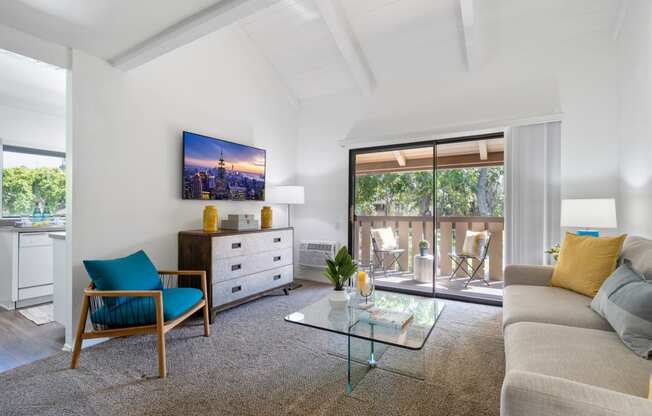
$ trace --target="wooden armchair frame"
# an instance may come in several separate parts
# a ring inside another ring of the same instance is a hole
[[[145,333],[157,333],[159,375],[162,379],[167,375],[165,344],[165,334],[199,310],[203,308],[204,336],[208,337],[210,334],[206,271],[158,271],[160,276],[173,276],[196,277],[201,278],[201,287],[203,294],[203,298],[187,311],[175,319],[165,322],[164,315],[162,291],[158,290],[134,291],[96,291],[92,283],[84,290],[82,304],[71,362],[71,368],[76,369],[81,350],[82,341],[86,339],[127,336]],[[156,310],[156,324],[99,330],[86,332],[86,323],[90,306],[91,297],[150,297],[154,299]]]

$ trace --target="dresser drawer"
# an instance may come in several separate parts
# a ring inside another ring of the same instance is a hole
[[[259,233],[255,234],[255,238],[252,238],[249,243],[249,248],[254,252],[259,252],[290,248],[294,245],[292,241],[293,235],[292,230],[280,230],[278,231],[272,231]]]
[[[292,247],[292,230],[280,230],[274,231],[254,233],[247,233],[243,234],[212,238],[213,259],[222,259],[280,249]]]
[[[244,276],[224,282],[217,283],[213,285],[213,307],[218,306],[233,302],[238,300],[291,282],[293,277],[293,266],[290,265],[279,268],[265,271],[250,275]]]
[[[225,281],[271,269],[287,265],[292,263],[292,248],[269,251],[250,255],[233,257],[214,261],[212,271],[212,283]]]

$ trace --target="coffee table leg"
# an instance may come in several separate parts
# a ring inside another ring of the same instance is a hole
[[[351,337],[349,334],[347,337],[347,379],[346,394],[349,395],[351,394],[353,389],[352,378],[352,368],[351,345]]]
[[[370,355],[368,361],[368,363],[371,368],[375,368],[377,365],[377,361],[375,356],[374,345],[374,341],[370,341]],[[374,325],[370,325],[371,327],[371,338],[375,337],[374,336]]]

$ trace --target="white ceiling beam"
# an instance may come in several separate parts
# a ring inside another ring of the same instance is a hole
[[[479,148],[480,160],[487,160],[488,158],[488,151],[487,140],[481,140],[478,142]]]
[[[275,3],[277,0],[223,0],[218,3],[203,10],[177,23],[121,54],[108,60],[110,64],[122,70],[129,70],[142,65],[162,55],[220,29]]]
[[[619,37],[622,30],[627,13],[628,0],[620,0],[619,8],[617,17],[614,26],[613,30],[612,35],[613,40],[617,40]]]
[[[460,0],[460,6],[464,49],[466,60],[467,68],[470,72],[476,64],[475,35],[474,36],[475,29],[475,13],[473,0]]]
[[[393,154],[398,164],[402,167],[406,166],[406,159],[403,153],[399,150],[397,151],[393,151]]]
[[[351,26],[339,0],[314,0],[323,18],[333,37],[335,42],[343,57],[359,88],[363,94],[369,96],[373,92],[376,82],[372,71],[368,63],[365,58],[352,30]]]

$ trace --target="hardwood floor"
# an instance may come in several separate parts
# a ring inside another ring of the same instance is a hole
[[[6,311],[0,307],[0,373],[12,368],[27,364],[60,352],[64,343],[64,327],[56,322],[38,326],[16,311]]]

